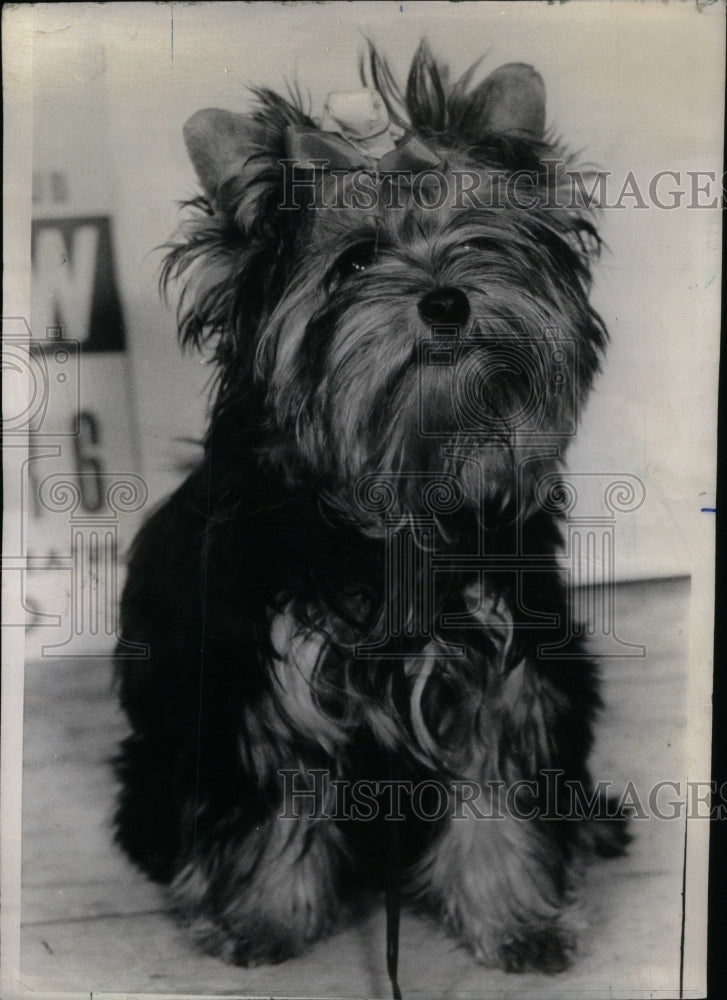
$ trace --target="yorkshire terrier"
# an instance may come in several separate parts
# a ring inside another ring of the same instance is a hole
[[[599,699],[596,673],[570,620],[567,589],[558,568],[562,515],[556,501],[563,458],[608,340],[604,324],[589,303],[590,268],[601,247],[591,211],[567,189],[569,155],[546,131],[541,77],[527,64],[507,64],[474,86],[474,67],[455,83],[422,43],[403,89],[373,45],[361,67],[362,91],[329,95],[323,120],[312,120],[297,89],[286,97],[258,88],[249,114],[201,110],[185,126],[185,142],[204,194],[188,203],[186,228],[166,256],[161,283],[184,280],[178,309],[181,341],[213,351],[216,376],[203,458],[178,490],[150,517],[133,546],[122,605],[123,638],[148,646],[148,659],[132,660],[121,645],[116,664],[121,701],[132,728],[115,763],[121,786],[116,837],[133,861],[168,890],[170,902],[206,950],[242,965],[281,961],[333,930],[355,885],[386,885],[391,921],[399,894],[433,911],[482,963],[512,970],[560,971],[574,949],[573,888],[587,852],[618,854],[627,839],[620,815],[597,823],[585,805],[594,791],[587,764]]]

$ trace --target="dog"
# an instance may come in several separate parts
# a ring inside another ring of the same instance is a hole
[[[561,971],[575,950],[573,894],[584,857],[623,851],[628,837],[620,814],[597,823],[571,788],[594,794],[588,764],[599,701],[597,671],[570,622],[567,590],[558,565],[563,517],[557,501],[563,457],[607,346],[607,329],[589,302],[591,270],[601,245],[591,210],[564,196],[569,157],[545,129],[544,82],[531,66],[508,63],[474,85],[476,66],[455,83],[424,42],[413,58],[405,89],[372,44],[361,66],[362,91],[329,95],[323,120],[313,120],[295,88],[287,97],[259,88],[247,115],[207,108],[185,125],[185,142],[203,192],[189,204],[182,236],[168,247],[161,283],[182,282],[178,313],[181,343],[211,350],[216,372],[203,458],[176,492],[149,518],[132,547],[121,612],[123,640],[148,646],[148,659],[133,660],[120,645],[115,666],[121,701],[131,727],[114,764],[120,783],[115,836],[133,862],[166,887],[171,906],[204,950],[241,965],[282,961],[333,931],[358,884],[386,887],[393,950],[400,894],[429,910],[485,964],[513,971]]]

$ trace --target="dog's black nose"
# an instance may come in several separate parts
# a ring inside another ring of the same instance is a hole
[[[453,287],[440,287],[426,294],[418,303],[418,309],[421,317],[427,324],[455,324],[462,327],[470,316],[470,306],[467,296],[460,289]]]

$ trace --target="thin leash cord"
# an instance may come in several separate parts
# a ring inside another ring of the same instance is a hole
[[[386,901],[386,950],[387,970],[391,985],[393,1000],[402,1000],[402,996],[398,983],[398,958],[401,903],[401,866],[399,821],[391,819],[389,825]],[[390,759],[390,774],[393,774],[393,767]]]

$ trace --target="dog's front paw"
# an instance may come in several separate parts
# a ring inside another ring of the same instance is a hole
[[[575,936],[570,932],[558,926],[543,926],[530,929],[522,934],[507,940],[499,946],[497,953],[498,963],[505,971],[519,973],[532,971],[552,974],[561,972],[569,967],[575,947]]]
[[[301,954],[316,937],[323,936],[330,928],[329,922],[324,926],[317,926],[314,933],[306,933],[304,926],[293,924],[287,927],[261,919],[251,919],[247,921],[237,921],[233,926],[206,919],[198,919],[191,924],[190,929],[195,944],[203,952],[238,966],[249,967],[265,964],[276,964]]]
[[[189,931],[198,948],[231,964],[246,966],[278,963],[302,953],[314,942],[329,933],[337,920],[339,905],[337,880],[339,860],[330,831],[325,824],[310,827],[301,823],[284,826],[272,818],[269,822],[233,839],[228,829],[221,828],[198,849],[196,859],[181,870],[167,891],[172,911]]]
[[[632,839],[628,816],[618,814],[607,819],[592,821],[590,831],[593,850],[596,855],[607,858],[619,857],[625,854]]]
[[[512,929],[486,924],[468,928],[460,925],[457,936],[470,947],[476,960],[482,965],[514,973],[537,972],[552,974],[562,972],[570,966],[576,946],[576,934],[569,928],[564,926],[556,917],[552,922],[518,924]]]

